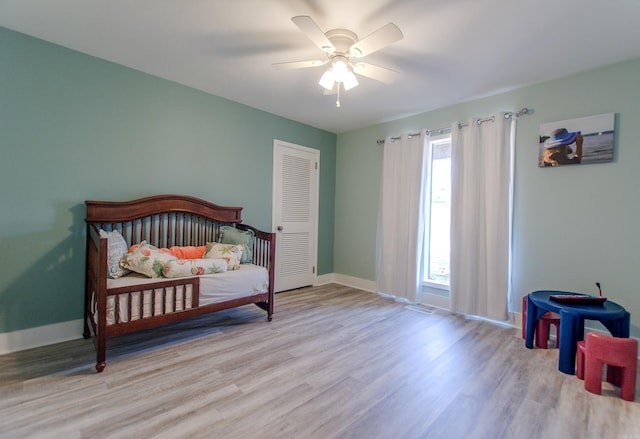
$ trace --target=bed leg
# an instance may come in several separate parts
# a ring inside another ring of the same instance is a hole
[[[84,328],[83,335],[84,339],[89,339],[91,336],[91,332],[89,326],[87,316],[85,312],[84,323]]]
[[[98,372],[102,372],[106,365],[106,336],[104,332],[97,331],[99,332],[96,335],[96,369]]]
[[[86,294],[85,295],[84,317],[84,325],[83,336],[85,339],[89,339],[92,336],[90,327],[89,322],[90,317],[89,306],[89,300]]]
[[[255,305],[267,312],[267,320],[270,321],[272,320],[273,312],[273,307],[272,302],[256,302]]]

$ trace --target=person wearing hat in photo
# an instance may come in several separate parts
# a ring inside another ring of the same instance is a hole
[[[566,128],[560,128],[555,130],[551,133],[550,137],[545,140],[543,156],[543,166],[556,166],[568,164],[577,164],[581,163],[582,157],[582,151],[583,137],[580,131],[572,132],[568,132]],[[575,151],[570,147],[575,142]]]

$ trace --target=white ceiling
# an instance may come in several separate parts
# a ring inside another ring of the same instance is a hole
[[[0,0],[0,25],[45,40],[319,128],[338,133],[557,78],[624,60],[640,58],[640,0],[203,0]],[[272,63],[316,59],[324,56],[290,19],[297,15],[310,15],[324,32],[335,28],[347,28],[362,38],[389,22],[395,23],[404,34],[404,39],[362,59],[367,62],[400,71],[400,78],[390,86],[359,76],[360,86],[341,94],[341,109],[335,107],[335,96],[324,96],[318,82],[324,67],[282,71],[273,69]]]

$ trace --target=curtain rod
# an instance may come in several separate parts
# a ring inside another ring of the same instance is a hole
[[[531,110],[524,106],[522,109],[516,112],[509,112],[505,113],[504,118],[507,119],[514,118],[531,113]],[[444,128],[425,130],[427,134],[442,134],[447,133],[451,131],[451,127],[444,127]],[[491,121],[495,120],[494,116],[486,118],[480,119],[479,118],[477,122],[479,125],[485,122]],[[381,145],[385,143],[385,139],[378,139],[377,144]],[[420,133],[412,133],[407,136],[410,137],[420,135]],[[391,137],[392,141],[398,140],[402,137],[398,136],[396,137]],[[469,125],[466,123],[458,124],[459,128]]]

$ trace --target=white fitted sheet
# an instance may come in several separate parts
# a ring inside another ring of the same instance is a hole
[[[140,286],[139,291],[131,293],[131,310],[129,314],[129,294],[118,294],[118,305],[120,321],[125,322],[162,314],[179,311],[192,308],[192,285],[176,287],[175,291],[176,299],[174,300],[174,290],[168,290],[165,296],[164,307],[162,301],[162,289],[153,289],[153,284],[164,280],[175,280],[162,278],[152,279],[136,273],[132,273],[119,279],[107,279],[107,289],[129,286]],[[269,279],[268,271],[263,267],[251,264],[242,264],[238,270],[200,276],[200,294],[199,301],[200,305],[204,305],[267,292]],[[109,296],[107,300],[107,325],[113,324],[115,320],[116,300],[115,296]],[[155,304],[152,299],[155,294]]]

